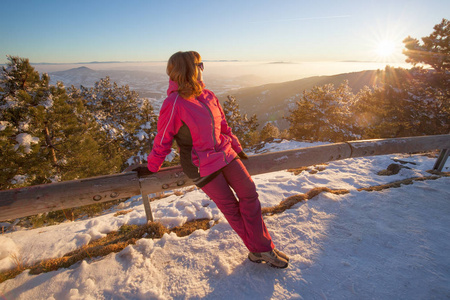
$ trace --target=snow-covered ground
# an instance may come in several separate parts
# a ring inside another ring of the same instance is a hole
[[[174,227],[192,219],[207,218],[220,221],[209,230],[198,230],[188,236],[180,238],[173,233],[156,240],[142,239],[118,253],[83,261],[68,268],[33,276],[26,271],[15,278],[0,284],[0,298],[7,299],[279,299],[450,299],[450,177],[445,177],[435,180],[416,181],[412,184],[375,192],[357,191],[358,188],[373,186],[413,177],[430,176],[426,171],[433,167],[435,159],[419,155],[410,156],[401,154],[343,160],[330,163],[315,174],[305,171],[298,175],[285,171],[253,176],[263,207],[274,206],[287,197],[306,192],[315,187],[327,187],[331,189],[347,189],[351,192],[342,196],[325,192],[306,202],[301,202],[280,214],[264,217],[276,246],[291,257],[288,269],[275,269],[263,264],[255,264],[246,259],[247,250],[212,201],[201,190],[187,191],[181,196],[173,195],[151,203],[155,219],[168,227]],[[31,230],[21,230],[0,235],[0,270],[13,267],[11,255],[19,257],[27,263],[46,258],[61,256],[126,224],[145,224],[145,213],[139,195],[99,217]],[[396,176],[378,176],[377,172],[387,168],[395,158],[410,162]],[[277,151],[312,145],[286,141],[268,145],[258,151]],[[114,210],[133,210],[126,215],[114,216]],[[448,172],[450,166],[448,162],[444,170]]]

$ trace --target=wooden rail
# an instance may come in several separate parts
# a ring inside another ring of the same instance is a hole
[[[165,168],[155,174],[139,178],[135,172],[131,172],[42,185],[38,185],[29,187],[0,191],[0,220],[8,220],[47,212],[120,199],[142,194],[148,220],[153,220],[149,202],[147,196],[149,194],[192,185],[192,181],[182,172],[181,167]],[[291,168],[295,168],[349,158],[390,154],[418,152],[440,149],[450,149],[450,134],[445,135],[354,141],[317,146],[255,155],[243,161],[251,175],[273,172]]]

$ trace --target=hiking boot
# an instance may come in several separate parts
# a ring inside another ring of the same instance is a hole
[[[253,262],[258,263],[266,262],[267,263],[271,266],[277,268],[286,268],[288,265],[288,261],[281,257],[273,250],[272,251],[264,252],[250,252],[248,255],[248,259]]]
[[[284,259],[288,262],[289,262],[289,257],[284,253],[275,248],[272,250],[280,257]]]

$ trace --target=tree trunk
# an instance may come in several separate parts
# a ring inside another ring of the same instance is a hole
[[[57,163],[57,160],[54,146],[53,146],[49,132],[49,130],[47,126],[46,125],[44,130],[45,138],[47,146],[50,150],[51,160],[54,166],[55,165],[56,167]]]

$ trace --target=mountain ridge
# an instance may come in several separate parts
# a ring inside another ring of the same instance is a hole
[[[327,84],[334,84],[336,87],[343,83],[347,80],[350,87],[355,94],[365,86],[372,87],[380,84],[379,70],[366,70],[365,71],[337,74],[338,75],[316,76],[310,77],[279,83],[272,83],[259,86],[239,89],[231,91],[226,94],[219,95],[219,99],[221,103],[226,101],[228,95],[234,96],[239,104],[241,114],[246,114],[251,115],[256,114],[260,125],[260,129],[269,121],[274,123],[281,129],[286,129],[290,125],[282,118],[289,115],[289,110],[295,108],[295,104],[300,98],[303,92],[309,90],[315,86],[321,86]]]

